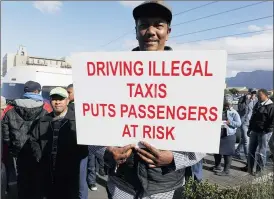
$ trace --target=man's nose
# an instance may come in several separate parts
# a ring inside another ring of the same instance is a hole
[[[152,25],[150,25],[147,29],[147,30],[146,34],[153,35],[155,35],[155,27]]]

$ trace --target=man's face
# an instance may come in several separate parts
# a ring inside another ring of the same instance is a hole
[[[55,95],[51,96],[51,104],[55,113],[59,113],[59,114],[63,112],[67,109],[67,107],[69,100],[68,102],[68,98],[64,98],[58,95]]]
[[[261,91],[258,93],[258,97],[259,101],[263,102],[263,101],[267,100],[267,95],[266,95],[262,92]]]
[[[224,112],[225,110],[229,110],[231,106],[229,103],[225,102],[224,101],[223,108]]]
[[[256,95],[257,95],[256,92],[253,92],[251,96],[252,99],[255,99]]]
[[[71,87],[67,89],[67,91],[69,95],[69,100],[70,102],[74,101],[74,89]]]
[[[163,51],[165,46],[165,44],[171,31],[166,21],[162,19],[157,17],[158,18],[141,18],[137,20],[136,25],[136,39],[138,40],[140,49],[142,51]]]

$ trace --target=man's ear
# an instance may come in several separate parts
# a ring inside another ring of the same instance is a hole
[[[171,32],[171,28],[169,26],[167,30],[167,34],[166,41],[167,41]]]

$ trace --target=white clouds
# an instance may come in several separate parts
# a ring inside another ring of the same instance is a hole
[[[145,1],[119,1],[119,3],[126,7],[134,8],[144,2]]]
[[[226,50],[228,54],[236,54],[238,55],[229,55],[228,58],[227,72],[227,76],[234,76],[238,72],[246,71],[263,70],[273,70],[273,52],[267,52],[247,54],[238,54],[239,53],[253,52],[273,50],[273,30],[250,36],[242,37],[230,37],[217,39],[213,41],[203,41],[195,43],[183,44],[177,44],[173,41],[170,42],[170,45],[176,50]],[[252,25],[247,28],[251,31],[257,31],[265,29],[273,28],[273,26],[269,25],[262,27]],[[271,58],[269,59],[259,59],[261,58]],[[247,60],[251,58],[253,60]]]
[[[33,1],[33,6],[37,9],[43,13],[47,13],[52,14],[56,13],[60,11],[63,4],[61,1],[35,1],[34,3]]]
[[[267,29],[272,29],[273,27],[273,25],[265,25],[264,27],[260,27],[256,25],[250,25],[249,27],[248,25],[248,30],[251,31],[259,31]]]
[[[226,50],[228,54],[238,54],[236,55],[228,55],[227,76],[235,76],[239,72],[259,70],[273,70],[273,52],[269,52],[249,54],[239,54],[237,53],[255,52],[262,51],[273,50],[273,30],[269,30],[271,31],[267,31],[249,36],[241,37],[230,37],[207,41],[202,41],[194,43],[182,44],[177,44],[175,40],[171,40],[167,43],[175,50]],[[137,40],[125,40],[123,47],[130,50],[137,45]],[[273,25],[268,25],[261,27],[252,25],[247,27],[251,31],[256,31],[265,29],[269,29],[273,28]],[[259,59],[261,58],[271,58],[269,59]],[[254,60],[247,60],[252,59]]]

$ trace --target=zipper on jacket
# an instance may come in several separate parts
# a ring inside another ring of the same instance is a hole
[[[52,164],[52,155],[50,152],[50,171],[52,184],[54,184],[54,179],[52,171],[53,170],[52,166],[51,162]],[[61,128],[66,124],[68,120],[67,120],[60,126],[59,131],[60,133]],[[52,126],[52,122],[50,122],[50,126],[52,130],[52,131],[54,134],[54,130]],[[52,151],[53,145],[53,135],[52,138],[51,149]],[[58,134],[58,138],[59,140],[59,136]],[[58,154],[58,150],[57,148],[57,152]],[[57,155],[56,153],[56,157],[57,159]],[[57,144],[58,146],[58,141]]]

